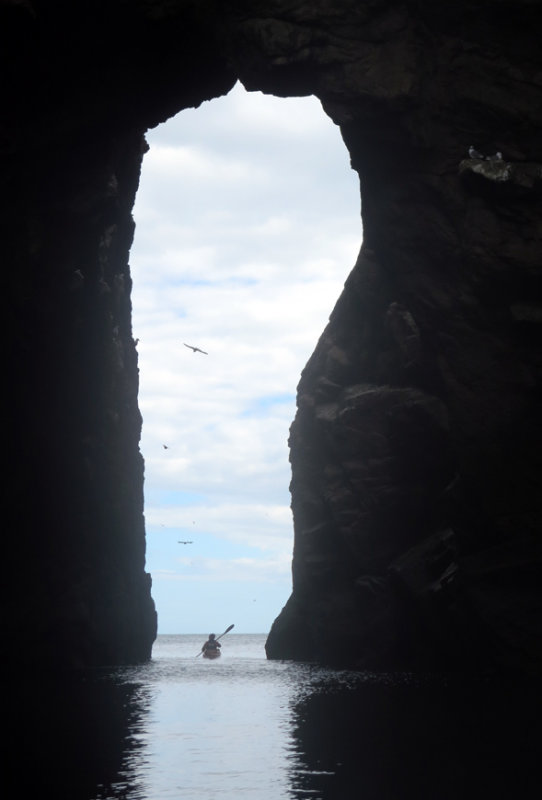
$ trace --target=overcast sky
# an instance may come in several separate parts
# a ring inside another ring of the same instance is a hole
[[[184,112],[147,134],[150,150],[145,156],[135,211],[136,233],[130,259],[133,279],[133,336],[139,339],[140,407],[143,417],[141,450],[145,460],[145,511],[147,535],[147,569],[151,572],[160,633],[220,633],[234,622],[236,632],[266,633],[290,595],[293,534],[289,489],[288,432],[295,413],[295,392],[301,371],[311,354],[357,256],[362,239],[359,187],[339,132],[314,97],[282,99],[245,91],[239,83],[228,95]],[[208,354],[195,353],[183,343],[199,347]]]

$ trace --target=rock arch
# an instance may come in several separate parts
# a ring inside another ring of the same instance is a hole
[[[531,2],[488,4],[464,0],[443,9],[423,0],[299,4],[286,0],[211,2],[184,0],[70,4],[40,0],[11,0],[0,7],[4,75],[1,129],[4,273],[7,277],[8,509],[4,626],[5,664],[85,665],[143,660],[149,656],[156,625],[149,580],[144,571],[143,468],[138,449],[137,362],[131,335],[129,253],[133,232],[131,213],[147,129],[182,109],[227,92],[236,83],[280,95],[315,94],[341,130],[361,182],[365,246],[299,384],[298,413],[292,429],[292,500],[295,518],[294,592],[267,641],[269,656],[315,658],[372,667],[497,664],[533,671],[540,667],[540,369],[541,113],[536,8]],[[488,162],[468,157],[470,144],[489,156],[500,151],[504,159]]]

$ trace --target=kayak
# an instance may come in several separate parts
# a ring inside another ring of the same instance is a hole
[[[215,659],[221,656],[221,653],[219,649],[213,650],[215,649],[208,649],[203,652],[203,658],[211,659]]]

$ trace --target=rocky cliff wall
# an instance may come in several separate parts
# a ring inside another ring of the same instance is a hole
[[[135,227],[131,212],[137,190],[147,128],[179,110],[230,89],[234,82],[222,59],[211,52],[211,38],[191,12],[189,3],[174,23],[150,3],[98,2],[5,2],[0,5],[1,56],[3,63],[1,144],[3,181],[1,219],[8,348],[6,389],[9,403],[7,494],[10,523],[6,528],[2,641],[2,664],[16,670],[138,662],[149,658],[156,633],[156,614],[151,594],[151,577],[145,571],[145,535],[143,509],[143,462],[139,449],[141,418],[137,404],[138,382],[137,353],[132,336],[129,253]]]
[[[266,646],[269,656],[315,658],[375,668],[516,666],[536,671],[540,668],[540,500],[537,486],[540,473],[540,248],[541,152],[539,143],[541,74],[531,31],[536,9],[529,3],[390,4],[316,3],[313,7],[283,5],[280,21],[253,17],[242,22],[240,40],[258,41],[258,55],[238,56],[242,78],[250,86],[315,92],[338,125],[360,177],[364,238],[359,258],[300,382],[297,415],[291,430],[292,495],[295,529],[292,597],[273,627]],[[469,157],[471,144],[492,160]]]
[[[133,232],[131,214],[147,128],[183,109],[228,91],[239,78],[247,88],[282,95],[315,94],[340,129],[360,178],[364,239],[359,258],[300,381],[297,416],[291,428],[292,496],[295,530],[292,597],[274,624],[266,646],[269,657],[313,658],[372,668],[506,666],[537,672],[541,661],[540,428],[542,73],[535,2],[321,1],[309,4],[284,0],[205,2],[156,0],[68,3],[13,0],[0,5],[5,80],[1,137],[4,181],[2,220],[10,343],[8,382],[11,407],[10,505],[14,521],[9,545],[5,640],[29,661],[37,652],[24,637],[32,629],[39,643],[38,659],[79,663],[120,662],[148,657],[156,621],[144,568],[143,465],[138,451],[137,358],[131,335],[128,255]],[[485,155],[503,154],[494,162],[468,156],[471,144]]]

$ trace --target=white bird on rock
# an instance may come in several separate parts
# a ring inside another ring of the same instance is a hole
[[[194,353],[199,352],[203,354],[208,354],[207,352],[197,347],[189,345],[190,344],[183,343],[183,344],[194,352]]]
[[[469,157],[473,159],[482,159],[485,157],[471,145],[469,148],[468,153],[469,153]]]
[[[503,157],[501,152],[497,152],[496,154],[487,157],[486,160],[494,162],[497,161],[502,161]]]

